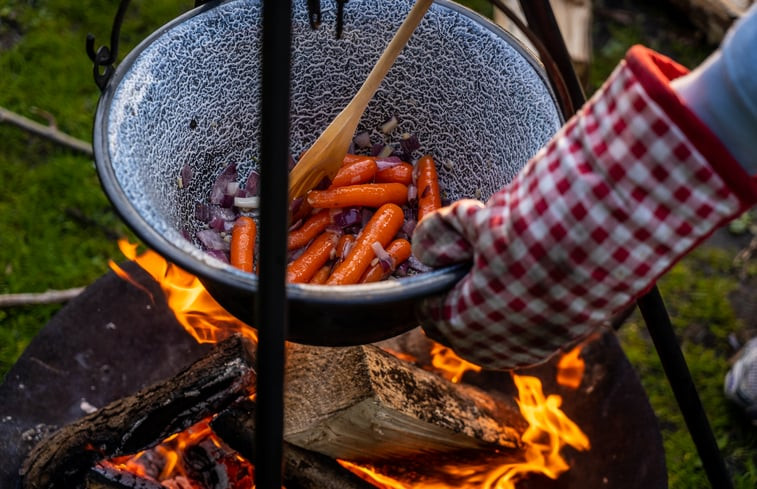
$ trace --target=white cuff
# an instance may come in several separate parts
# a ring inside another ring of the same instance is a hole
[[[687,75],[671,82],[671,86],[684,99],[686,103],[716,135],[748,173],[757,174],[757,3],[730,29],[719,49],[697,68]]]

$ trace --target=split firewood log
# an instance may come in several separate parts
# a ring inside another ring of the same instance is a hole
[[[35,446],[27,457],[20,471],[23,489],[67,489],[80,486],[91,467],[100,460],[137,452],[155,445],[170,435],[179,432],[221,410],[239,398],[248,395],[255,384],[254,358],[249,343],[240,336],[234,336],[214,346],[211,352],[172,378],[146,388],[133,395],[118,400],[62,428]]]
[[[474,449],[513,449],[519,446],[519,429],[523,429],[523,419],[513,404],[504,399],[497,399],[474,387],[452,383],[435,374],[409,364],[372,345],[342,348],[293,345],[288,349],[285,396],[285,440],[294,445],[341,459],[369,461],[413,455]]]

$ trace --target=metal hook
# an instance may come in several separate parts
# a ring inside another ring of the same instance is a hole
[[[121,27],[125,13],[130,0],[121,0],[118,10],[115,17],[111,32],[110,41],[110,48],[106,46],[100,46],[96,52],[94,48],[95,42],[95,37],[91,33],[87,35],[86,42],[86,51],[90,59],[94,62],[93,73],[95,82],[102,92],[115,71],[114,64],[118,54],[118,46]]]
[[[316,29],[320,26],[321,22],[321,13],[320,0],[308,0],[308,16],[311,28],[312,29]]]
[[[336,30],[336,38],[339,39],[341,38],[343,30],[343,26],[344,6],[348,0],[337,0],[337,7]]]

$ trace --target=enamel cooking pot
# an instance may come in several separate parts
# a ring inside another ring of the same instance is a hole
[[[259,0],[234,0],[204,4],[162,27],[129,53],[104,87],[95,115],[94,142],[96,168],[105,192],[124,221],[149,246],[165,258],[197,276],[210,293],[227,311],[253,326],[254,303],[258,284],[257,276],[236,269],[203,251],[195,236],[206,224],[195,218],[196,204],[207,201],[213,181],[232,161],[237,164],[240,180],[256,168],[258,158],[261,7]],[[466,197],[486,199],[508,182],[562,125],[562,116],[543,69],[534,56],[513,37],[483,17],[455,3],[436,0],[388,75],[364,115],[360,128],[371,131],[396,114],[400,131],[416,135],[424,152],[432,153],[438,162],[441,187],[448,201]],[[314,31],[309,25],[306,1],[296,1],[293,8],[290,152],[296,156],[309,146],[355,93],[410,8],[410,1],[352,0],[345,5],[344,30],[340,40],[333,33],[334,10],[323,10],[323,25]],[[373,284],[348,286],[287,285],[289,340],[308,344],[339,346],[374,342],[416,327],[416,305],[424,298],[449,290],[467,272],[466,264]],[[192,180],[185,185],[176,184],[184,168],[191,168]]]

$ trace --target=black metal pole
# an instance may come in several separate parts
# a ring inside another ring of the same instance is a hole
[[[285,352],[284,348],[287,331],[287,311],[285,283],[288,197],[288,175],[291,29],[292,6],[290,0],[263,0],[261,111],[261,161],[260,172],[261,183],[259,259],[259,288],[257,294],[256,325],[258,329],[257,369],[256,454],[255,480],[257,489],[280,489],[282,485],[283,411],[283,389]]]
[[[659,290],[655,286],[637,301],[637,305],[643,317],[651,336],[663,367],[711,485],[714,489],[731,489],[733,486],[724,461],[717,446],[716,441],[689,370],[674,333],[672,325]],[[579,109],[585,102],[585,95],[573,68],[571,60],[551,7],[549,0],[520,0],[520,4],[529,27],[541,40],[551,54],[563,77],[575,110]],[[631,311],[630,308],[614,319],[613,325],[616,330]],[[565,114],[566,119],[574,114]]]
[[[711,429],[709,422],[700,400],[686,362],[675,335],[662,298],[655,286],[650,292],[640,298],[637,303],[652,338],[660,360],[701,460],[706,474],[712,487],[716,489],[732,489],[733,485]]]
[[[550,4],[549,0],[520,0],[520,4],[528,25],[546,47],[563,75],[563,79],[569,93],[574,110],[578,110],[583,104],[586,98],[579,80],[575,73],[570,56]]]

